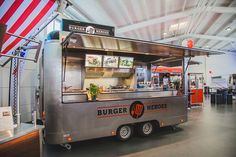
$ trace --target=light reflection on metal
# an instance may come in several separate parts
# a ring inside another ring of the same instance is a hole
[[[186,56],[184,57],[203,55],[209,55],[212,53],[209,51],[201,50],[193,48],[191,49],[185,47],[169,45],[167,44],[161,44],[154,42],[144,41],[131,39],[116,37],[107,37],[103,36],[93,35],[74,33],[70,33],[66,39],[66,43],[68,40],[68,48],[72,48],[88,50],[94,50],[110,52],[122,52],[136,54],[149,54],[158,56],[169,57],[181,57]],[[61,43],[65,45],[65,42]],[[189,50],[190,51],[185,51],[185,50]]]

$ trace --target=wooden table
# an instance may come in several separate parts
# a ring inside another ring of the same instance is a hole
[[[22,123],[22,124],[11,131],[1,131],[0,134],[0,157],[42,157],[42,132],[43,126],[35,126],[32,124],[28,124]]]

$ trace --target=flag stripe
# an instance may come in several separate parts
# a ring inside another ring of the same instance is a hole
[[[14,23],[8,31],[9,32],[14,34],[16,30],[20,27],[25,20],[32,12],[37,6],[40,2],[40,0],[33,0],[23,13],[16,21],[18,21]],[[10,35],[5,35],[4,38],[4,42],[6,42],[10,37]]]
[[[3,17],[8,10],[10,6],[14,3],[15,0],[4,0],[3,3],[0,8],[1,12],[0,10],[0,19]]]
[[[53,5],[54,3],[53,1],[49,0],[47,4],[41,11],[34,19],[25,29],[20,35],[21,36],[25,36],[32,30],[35,25],[37,25],[37,24],[49,10]],[[10,50],[17,44],[22,40],[19,38],[16,39],[3,50],[2,53],[5,54]]]
[[[5,24],[12,16],[13,15],[15,10],[17,10],[17,9],[23,1],[24,0],[18,0],[14,2],[5,14],[2,18],[1,20],[0,18],[0,23],[1,23]]]
[[[0,0],[0,7],[1,7],[4,1],[5,0]]]
[[[46,5],[48,1],[48,0],[44,1],[41,1],[38,5],[32,12],[24,21],[18,28],[14,33],[16,35],[20,35],[27,27],[35,18]],[[17,17],[13,16],[21,13],[18,13],[19,10],[24,10],[29,6],[29,2],[28,4],[23,4],[27,7],[22,6],[15,12],[11,19],[7,22],[9,26],[12,26],[15,22],[16,21],[15,18],[19,18],[19,16]],[[15,37],[10,37],[6,42],[5,40],[3,47],[2,45],[2,50],[3,50],[16,39]],[[42,20],[38,23],[42,23],[43,22]],[[23,39],[21,43],[24,42],[25,42]],[[30,35],[28,35],[24,37],[26,37],[26,38]],[[31,30],[33,31],[35,27]],[[26,1],[28,2],[32,1],[30,0],[31,1]],[[19,42],[18,45],[20,44]]]

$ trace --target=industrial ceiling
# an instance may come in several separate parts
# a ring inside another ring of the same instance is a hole
[[[144,40],[177,45],[182,45],[184,39],[194,39],[194,48],[200,48],[214,51],[230,53],[236,53],[236,0],[60,0],[60,12],[66,17],[75,20],[100,24],[114,26],[115,28],[116,36]]]

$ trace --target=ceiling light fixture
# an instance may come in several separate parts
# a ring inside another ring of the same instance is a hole
[[[170,25],[169,30],[170,31],[182,30],[182,29],[186,28],[186,27],[188,23],[189,22],[186,21],[182,22],[175,24]]]
[[[225,31],[231,31],[231,27],[227,27],[226,29],[225,27]]]

